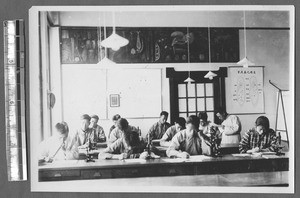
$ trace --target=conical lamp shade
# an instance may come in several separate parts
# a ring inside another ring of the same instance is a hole
[[[243,67],[248,68],[250,66],[252,66],[256,65],[247,58],[246,56],[245,58],[244,58],[238,62],[237,63],[238,65],[242,65]]]
[[[210,71],[203,77],[206,78],[207,78],[211,80],[218,75],[214,73],[215,72]]]
[[[97,65],[101,67],[101,68],[108,69],[116,67],[117,64],[109,59],[105,56]]]
[[[194,82],[196,81],[189,77],[183,82],[185,82],[189,84],[193,82]]]
[[[110,48],[115,51],[119,50],[120,48],[121,47],[126,46],[129,42],[129,40],[120,36],[114,32],[112,34],[101,42],[101,46],[108,48]]]

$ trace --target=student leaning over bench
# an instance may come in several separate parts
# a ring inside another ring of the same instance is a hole
[[[55,126],[56,132],[54,135],[40,143],[39,148],[39,161],[42,162],[51,162],[54,160],[66,160],[77,159],[79,158],[78,147],[78,146],[74,140],[73,142],[69,135],[69,128],[66,122],[60,122],[62,123],[57,123]]]
[[[183,130],[179,132],[173,137],[170,145],[166,152],[166,153],[168,157],[189,158],[190,155],[201,155],[202,153],[201,143],[202,145],[202,139],[199,132],[198,133],[199,125],[200,122],[198,117],[194,115],[192,115],[187,118],[186,123],[186,129]]]
[[[139,157],[139,154],[142,153],[145,147],[145,144],[140,141],[139,135],[137,131],[124,130],[122,136],[115,141],[106,148],[103,152],[99,153],[98,158],[101,159],[119,159],[134,158]],[[118,121],[121,121],[121,123],[127,123],[128,126],[128,124],[127,120],[123,118],[122,118]]]
[[[264,116],[259,116],[261,117],[258,117],[255,123],[256,126],[245,133],[239,145],[239,149],[241,153],[248,153],[267,152],[276,152],[278,149],[278,144],[276,134],[273,129],[269,128],[269,120],[268,118]]]

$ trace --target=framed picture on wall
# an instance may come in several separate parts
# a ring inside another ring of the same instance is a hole
[[[110,107],[119,107],[120,105],[120,95],[118,94],[111,94],[110,97]]]

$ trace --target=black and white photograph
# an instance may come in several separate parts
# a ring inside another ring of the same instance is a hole
[[[31,190],[47,192],[128,192],[219,193],[294,193],[294,149],[295,137],[294,114],[295,60],[294,27],[295,19],[293,6],[255,5],[232,6],[210,5],[179,6],[161,5],[157,6],[32,6],[29,11],[29,56],[30,156]]]

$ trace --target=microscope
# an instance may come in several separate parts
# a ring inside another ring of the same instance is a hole
[[[282,152],[282,149],[285,147],[281,145],[281,136],[280,132],[278,132],[278,136],[276,137],[277,141],[277,144],[278,148],[276,152],[276,155],[281,156],[286,154]]]
[[[88,162],[95,162],[94,158],[93,160],[93,154],[95,154],[90,151],[97,149],[96,148],[96,142],[88,141],[88,145],[87,143],[88,146],[86,148],[86,157],[85,161]]]
[[[206,155],[214,157],[218,157],[221,156],[220,149],[220,144],[221,140],[218,136],[217,131],[218,130],[213,127],[211,127],[210,130],[210,136],[204,135],[206,134],[201,134],[202,138],[203,136],[204,141],[209,148],[209,149],[205,151],[207,152],[203,154]]]
[[[155,155],[155,151],[156,147],[153,146],[152,143],[150,136],[150,134],[148,134],[147,146],[146,147],[144,150],[144,153],[147,152],[147,157],[144,159],[154,159],[161,158],[157,155]]]

